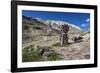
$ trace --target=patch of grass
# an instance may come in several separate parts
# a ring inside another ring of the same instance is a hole
[[[45,60],[41,54],[42,50],[45,49],[51,49],[51,47],[42,47],[38,46],[37,48],[34,48],[34,45],[30,45],[32,46],[29,46],[23,49],[22,52],[22,62],[29,62],[42,61],[51,61],[60,60],[61,59],[60,55],[54,52],[54,54],[49,54],[51,55],[47,57],[47,60],[46,58]]]
[[[30,47],[26,47],[28,48],[24,48],[22,52],[22,61],[25,62],[29,62],[38,61],[42,60],[42,56],[40,55],[39,54],[39,50],[41,49],[34,50],[34,48]]]
[[[38,61],[42,60],[42,57],[41,56],[31,52],[32,53],[23,53],[23,60],[22,58],[23,62],[31,62]]]
[[[48,59],[49,61],[53,61],[60,60],[62,59],[60,55],[59,54],[55,54],[48,57]]]

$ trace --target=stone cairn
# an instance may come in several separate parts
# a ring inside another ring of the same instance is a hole
[[[63,25],[62,24],[61,29],[60,42],[61,46],[63,46],[67,44],[68,44],[68,37],[67,33],[69,30],[69,26],[67,25]]]

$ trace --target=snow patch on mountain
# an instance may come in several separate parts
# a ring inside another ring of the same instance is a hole
[[[80,27],[73,24],[67,23],[69,22],[60,21],[50,20],[46,20],[45,23],[48,24],[54,25],[57,26],[65,25],[65,24],[77,29],[81,31],[83,30],[80,28]],[[57,28],[57,27],[56,26],[56,28]]]

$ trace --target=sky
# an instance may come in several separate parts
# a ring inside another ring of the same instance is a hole
[[[67,22],[75,25],[80,27],[80,28],[84,30],[88,30],[90,27],[90,14],[88,13],[81,13],[67,12],[58,12],[44,11],[34,11],[26,10],[22,10],[22,15],[35,18],[41,18],[43,20],[54,20]]]

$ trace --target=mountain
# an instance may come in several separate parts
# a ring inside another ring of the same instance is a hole
[[[50,20],[43,20],[40,18],[35,18],[24,16],[23,17],[23,24],[28,23],[28,24],[32,24],[37,23],[36,27],[38,25],[40,26],[45,25],[50,26],[50,24],[52,28],[55,29],[60,30],[61,29],[60,26],[63,25],[68,25],[70,29],[70,30],[74,28],[75,29],[77,29],[74,31],[81,31],[83,30],[79,27],[73,24],[71,24],[67,22],[62,21]],[[38,24],[41,23],[43,25],[40,25]]]
[[[68,25],[70,27],[75,28],[81,31],[83,30],[79,27],[73,24],[68,23],[63,21],[59,21],[51,20],[46,20],[45,23],[47,24],[51,24],[53,26],[58,25],[59,26],[64,25]]]
[[[68,32],[69,36],[73,36],[71,37],[76,36],[78,35],[76,34],[80,35],[83,31],[81,28],[73,24],[67,23],[69,22],[59,21],[51,20],[47,20],[46,19],[45,24],[51,25],[52,29],[57,29],[55,30],[61,31],[61,26],[64,25],[68,25],[69,27],[69,31]]]
[[[35,18],[24,16],[22,16],[22,26],[23,30],[22,28],[23,44],[24,42],[24,41],[28,39],[29,42],[30,41],[31,41],[33,37],[35,35],[39,35],[37,36],[41,35],[39,36],[44,35],[60,35],[61,33],[61,26],[64,25],[68,25],[69,27],[68,35],[70,39],[71,38],[74,36],[79,36],[83,31],[81,28],[73,24],[71,24],[67,22],[62,21],[48,20],[43,20],[40,18]],[[29,41],[29,39],[30,37],[31,39]]]

